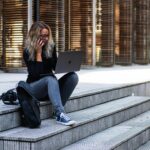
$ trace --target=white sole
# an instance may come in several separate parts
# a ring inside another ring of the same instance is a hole
[[[76,124],[76,121],[70,121],[67,123],[61,123],[63,122],[56,121],[57,123],[68,126],[71,126]]]

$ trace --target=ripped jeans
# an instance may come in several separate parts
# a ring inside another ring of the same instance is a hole
[[[78,76],[75,72],[71,72],[66,74],[59,79],[56,78],[52,76],[48,76],[44,77],[39,80],[32,83],[30,83],[30,85],[32,88],[34,96],[38,99],[43,99],[47,97],[48,97],[52,104],[56,112],[56,116],[60,115],[60,113],[64,112],[64,106],[75,88],[78,82]]]

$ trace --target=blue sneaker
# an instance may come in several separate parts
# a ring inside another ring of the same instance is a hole
[[[66,114],[62,113],[61,112],[60,116],[57,116],[56,118],[56,122],[61,124],[69,126],[72,125],[76,124],[76,121],[70,119]]]

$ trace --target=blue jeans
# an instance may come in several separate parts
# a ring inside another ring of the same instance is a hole
[[[30,83],[30,85],[32,88],[34,96],[38,99],[46,99],[44,98],[48,97],[54,107],[57,116],[60,115],[61,112],[64,112],[64,106],[75,88],[78,82],[78,76],[75,72],[71,72],[66,74],[59,79],[57,81],[57,78],[52,76],[48,76],[44,77],[39,80],[32,83]]]

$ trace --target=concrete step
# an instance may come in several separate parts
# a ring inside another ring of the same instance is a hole
[[[150,150],[150,140],[144,144],[137,149],[138,150]]]
[[[150,111],[148,111],[134,118],[115,126],[93,135],[83,139],[77,142],[62,149],[63,150],[74,150],[78,149],[87,150],[136,150],[134,149],[141,150],[150,150],[150,142],[147,142],[150,139]],[[143,145],[139,148],[137,148],[141,145]],[[148,143],[144,144],[146,142]]]
[[[83,92],[79,92],[73,95],[68,101],[65,107],[66,112],[71,112],[84,109],[89,107],[93,106],[106,102],[131,95],[131,92],[130,87],[124,88],[117,87],[119,88],[109,89],[108,89],[104,91],[94,90]],[[0,121],[2,122],[0,125],[0,131],[2,131],[17,127],[21,125],[20,114],[20,106],[10,105],[6,105],[1,102],[3,101],[0,101]],[[46,119],[51,117],[52,115],[52,110],[53,112],[52,106],[49,101],[45,101],[40,103],[41,117],[41,119]]]
[[[36,129],[32,129],[21,127],[20,127],[6,131],[1,132],[0,135],[0,143],[2,146],[1,150],[9,149],[14,150],[24,150],[28,149],[33,150],[42,150],[40,149],[48,150],[53,149],[51,150],[56,150],[64,147],[96,133],[104,130],[125,121],[134,117],[150,109],[150,98],[148,97],[142,97],[130,96],[132,97],[128,97],[116,100],[82,110],[74,112],[68,114],[71,118],[77,121],[76,125],[72,127],[65,126],[57,124],[56,123],[54,119],[47,119],[43,121],[41,127]],[[139,128],[134,128],[137,129]]]

